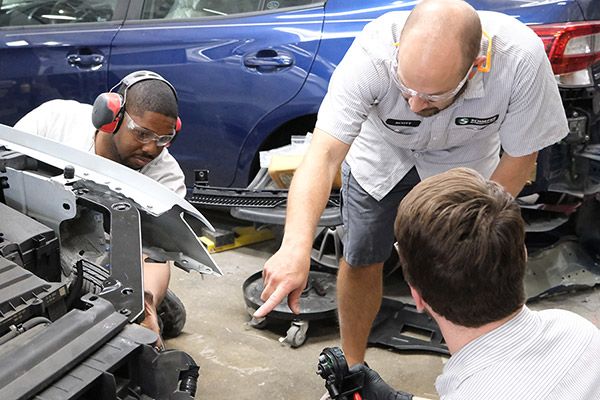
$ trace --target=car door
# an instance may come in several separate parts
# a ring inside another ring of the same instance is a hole
[[[91,103],[99,93],[107,90],[107,69],[111,42],[124,19],[129,0],[3,0],[0,7],[0,123],[12,125],[27,112],[48,100],[57,98],[70,99]]]
[[[237,160],[243,144],[249,134],[263,116],[290,100],[301,88],[311,67],[320,40],[323,18],[323,3],[312,0],[279,0],[275,1],[255,0],[145,0],[137,10],[132,6],[125,24],[113,42],[109,79],[114,82],[135,69],[148,69],[159,73],[173,84],[177,90],[183,129],[170,149],[184,170],[188,186],[193,183],[193,169],[210,169],[210,184],[228,187],[234,179]]]

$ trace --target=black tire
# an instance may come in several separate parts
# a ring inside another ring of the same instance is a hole
[[[180,335],[186,323],[186,310],[184,305],[180,299],[169,289],[166,294],[164,299],[158,307],[157,311],[159,319],[162,323],[162,335],[164,339],[174,338]]]

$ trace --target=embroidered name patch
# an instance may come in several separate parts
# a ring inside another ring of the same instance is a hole
[[[455,120],[455,124],[461,126],[469,125],[484,126],[489,125],[497,121],[499,114],[494,115],[494,116],[486,118],[463,117],[457,117]]]
[[[421,124],[421,120],[404,120],[388,119],[384,122],[388,125],[394,126],[411,127],[417,127]]]

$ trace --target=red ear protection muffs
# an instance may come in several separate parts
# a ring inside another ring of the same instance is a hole
[[[136,83],[146,80],[159,80],[167,84],[172,90],[177,101],[177,94],[174,87],[166,80],[161,76],[155,72],[142,70],[131,73],[126,76],[107,93],[101,93],[94,102],[92,113],[92,122],[95,128],[104,132],[115,133],[118,129],[123,118],[127,96],[127,91]],[[178,116],[175,131],[177,134],[181,129],[182,123]],[[124,88],[123,95],[114,92],[115,88],[119,88],[122,84]]]
[[[95,128],[108,133],[114,133],[118,128],[119,123],[122,117],[121,114],[124,109],[123,98],[120,94],[111,92],[103,93],[98,96],[94,102],[92,114],[92,122]]]

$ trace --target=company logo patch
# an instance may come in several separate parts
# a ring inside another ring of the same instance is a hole
[[[423,121],[417,120],[404,120],[388,119],[384,122],[388,125],[394,126],[411,127],[418,127],[421,123]]]
[[[457,117],[455,120],[455,124],[460,126],[471,125],[480,126],[484,126],[489,125],[497,121],[499,117],[499,114],[494,115],[494,116],[486,118],[464,117]]]

